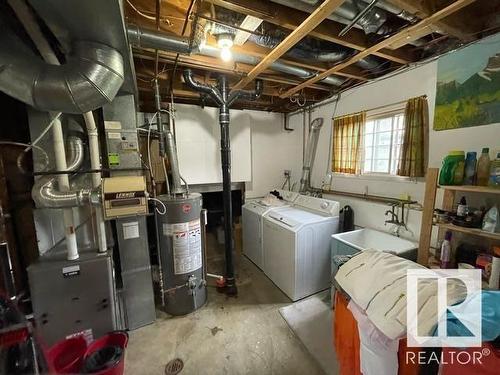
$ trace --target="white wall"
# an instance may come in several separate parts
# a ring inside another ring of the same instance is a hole
[[[443,158],[449,151],[454,149],[480,152],[482,147],[490,147],[490,157],[494,156],[493,152],[500,148],[500,124],[493,124],[476,127],[442,131],[439,132],[432,130],[437,73],[437,61],[435,61],[392,77],[375,82],[369,83],[343,93],[338,103],[334,114],[335,103],[331,103],[315,109],[311,118],[324,117],[326,123],[321,131],[315,165],[312,175],[313,186],[319,187],[324,176],[330,169],[329,157],[333,115],[338,116],[396,103],[414,97],[426,94],[428,98],[430,122],[429,167],[440,167]],[[402,194],[409,194],[412,198],[422,202],[424,191],[424,182],[409,181],[404,179],[396,180],[379,179],[359,176],[337,176],[333,178],[332,189],[342,191],[371,194],[397,198]],[[384,214],[388,206],[340,196],[331,196],[343,204],[348,204],[354,207],[356,225],[372,227],[386,231],[390,229],[384,226]],[[411,211],[409,218],[411,231],[402,235],[411,239],[418,240],[421,214],[416,211]],[[293,126],[299,126],[302,122],[302,114],[297,114],[291,117],[290,122]]]
[[[230,127],[232,158],[232,181],[246,182],[246,198],[263,196],[273,189],[281,186],[284,180],[283,173],[285,169],[292,170],[292,180],[298,180],[302,161],[302,125],[297,131],[289,132],[283,130],[283,119],[281,114],[259,111],[237,110],[230,110],[231,121]],[[218,120],[218,109],[209,107],[203,108],[191,105],[176,105],[176,121],[177,143],[180,169],[189,184],[201,184],[218,183],[222,182],[220,156],[220,130]]]

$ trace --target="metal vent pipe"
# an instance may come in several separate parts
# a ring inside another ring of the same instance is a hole
[[[206,56],[220,58],[220,50],[216,47],[205,45],[201,45],[197,42],[191,45],[200,46],[196,49],[192,48],[188,38],[175,36],[140,27],[136,25],[129,24],[127,27],[127,32],[130,43],[137,47],[163,50],[183,54],[200,54]],[[318,72],[313,71],[288,64],[277,59],[269,68],[282,73],[293,75],[305,80],[314,77]],[[250,65],[257,65],[261,60],[260,58],[242,53],[233,51],[233,61]],[[328,85],[339,86],[345,82],[345,79],[333,75],[319,81]]]
[[[93,202],[98,203],[98,194],[93,192],[92,189],[81,189],[74,191],[59,191],[56,187],[56,177],[40,177],[35,183],[32,189],[32,197],[35,203],[38,208],[61,208],[81,206]],[[82,140],[76,136],[71,136],[67,138],[67,172],[77,171],[83,163],[84,157],[84,149]]]
[[[314,163],[319,136],[320,130],[323,124],[323,118],[317,118],[311,122],[309,131],[309,135],[306,148],[300,183],[300,188],[299,192],[307,192],[310,188],[310,183],[311,173]]]
[[[74,43],[72,54],[64,65],[54,65],[35,59],[31,55],[14,52],[16,47],[10,48],[3,37],[0,53],[0,90],[11,96],[40,110],[79,114],[99,108],[112,101],[124,81],[123,62],[122,56],[117,50],[102,44],[84,41]]]
[[[229,91],[226,75],[219,75],[217,87],[198,82],[193,77],[191,69],[186,69],[183,73],[184,81],[192,88],[208,95],[216,102],[219,107],[219,120],[221,132],[221,158],[223,182],[224,225],[224,237],[226,268],[225,283],[225,292],[229,295],[237,295],[237,289],[235,281],[233,255],[233,238],[232,215],[231,173],[231,157],[229,127],[230,123],[229,107],[236,100],[241,97],[254,100],[260,97],[263,88],[262,81],[256,79],[255,90],[250,92],[241,90]]]

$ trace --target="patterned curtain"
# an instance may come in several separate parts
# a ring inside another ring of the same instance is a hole
[[[333,172],[355,174],[359,173],[361,168],[361,145],[366,117],[366,112],[362,112],[356,114],[339,117],[334,119],[333,124],[333,139],[332,168]]]
[[[429,123],[428,107],[426,95],[420,97],[412,98],[408,100],[405,111],[405,115],[404,138],[399,161],[397,174],[401,176],[418,177],[424,177],[427,166],[428,151]]]

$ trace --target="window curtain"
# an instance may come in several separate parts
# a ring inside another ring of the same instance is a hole
[[[339,117],[334,119],[333,124],[333,137],[332,168],[333,172],[355,174],[359,173],[361,168],[361,147],[362,139],[366,118],[366,112],[362,112],[356,114]]]
[[[424,177],[427,166],[429,121],[428,108],[426,95],[418,97],[409,99],[406,105],[405,112],[404,138],[400,155],[397,174],[401,176],[418,177]]]

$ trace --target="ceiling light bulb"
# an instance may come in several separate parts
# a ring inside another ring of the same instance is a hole
[[[221,59],[225,62],[228,62],[232,60],[232,54],[230,49],[228,48],[222,48],[220,54]]]
[[[221,48],[231,48],[233,45],[233,36],[230,34],[219,34],[217,37],[217,43],[220,49]]]

